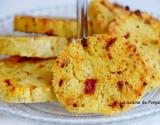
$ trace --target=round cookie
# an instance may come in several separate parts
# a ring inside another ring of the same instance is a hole
[[[138,52],[135,44],[128,43],[125,39],[119,39],[106,35],[96,35],[94,36],[90,36],[86,39],[79,40],[76,42],[72,43],[63,50],[57,60],[53,68],[53,86],[57,99],[58,97],[59,102],[63,104],[69,112],[76,113],[95,113],[100,114],[111,115],[126,111],[130,109],[134,105],[130,104],[127,104],[127,102],[132,101],[136,101],[140,99],[145,93],[145,89],[147,85],[145,78],[147,73],[147,69],[142,56]]]
[[[32,33],[45,34],[51,36],[58,36],[70,38],[75,38],[77,35],[77,23],[75,19],[56,18],[47,17],[31,16],[26,16],[18,15],[14,17],[14,29],[15,31],[19,31],[28,33]]]
[[[52,102],[56,100],[56,98],[51,86],[52,75],[51,68],[55,62],[55,59],[42,59],[32,58],[12,57],[8,57],[10,58],[1,59],[0,62],[0,100],[5,102],[12,103],[31,103],[48,102]]]
[[[150,69],[147,80],[148,82],[151,86],[149,86],[149,91],[155,89],[160,88],[160,58],[159,53],[160,55],[159,47],[160,49],[160,22],[156,19],[150,15],[146,13],[139,10],[131,11],[129,7],[128,6],[124,7],[120,5],[112,3],[111,3],[107,0],[92,0],[92,1],[89,6],[89,9],[90,21],[92,24],[92,29],[95,33],[108,33],[116,37],[126,37],[124,38],[131,42],[136,42],[138,48],[141,53],[144,57],[148,67],[150,67]]]
[[[22,36],[0,36],[0,54],[15,56],[28,57],[46,58],[50,58],[58,56],[58,55],[63,48],[69,43],[69,40],[63,37],[59,37],[51,36],[53,37],[43,36],[25,37],[26,36],[20,37]]]
[[[121,38],[125,38],[128,42],[132,42],[136,43],[139,51],[143,56],[147,65],[148,68],[149,66],[149,70],[150,70],[148,74],[147,81],[150,84],[149,89],[150,90],[160,88],[160,40],[159,33],[155,28],[153,24],[149,24],[144,22],[141,18],[134,15],[129,15],[131,16],[120,18],[115,18],[115,20],[110,24],[108,29],[108,33],[116,37]],[[157,24],[158,26],[158,23]],[[160,26],[160,23],[159,24]]]
[[[107,0],[92,0],[89,5],[89,9],[88,11],[90,19],[90,26],[92,33],[99,33],[97,34],[106,33],[108,31],[108,27],[111,22],[115,20],[115,18],[123,18],[121,19],[127,18],[131,16],[134,17],[139,18],[140,21],[144,23],[150,25],[159,35],[160,38],[160,24],[159,20],[158,20],[152,16],[145,12],[139,11],[141,10],[136,10],[134,11],[130,10],[129,6],[126,6],[124,7],[116,3],[112,3]]]

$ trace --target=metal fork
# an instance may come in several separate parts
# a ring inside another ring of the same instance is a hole
[[[80,38],[86,38],[88,33],[88,0],[77,0],[77,37]]]

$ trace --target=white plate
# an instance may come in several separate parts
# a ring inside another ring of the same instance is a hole
[[[5,111],[19,117],[25,118],[26,119],[35,120],[41,123],[46,122],[44,123],[53,124],[92,124],[105,123],[103,124],[110,123],[115,123],[119,124],[120,123],[124,123],[132,120],[136,120],[144,118],[147,118],[147,116],[152,116],[157,113],[160,112],[160,105],[146,105],[142,104],[138,105],[133,109],[128,112],[115,116],[105,116],[89,114],[87,115],[74,115],[67,112],[60,104],[56,103],[52,103],[34,104],[8,104],[1,102],[0,105],[0,109],[1,111]],[[52,7],[42,8],[26,11],[28,12],[23,12],[23,14],[32,15],[38,15],[55,16],[76,17],[76,11],[75,4],[64,4],[60,3],[58,4],[52,5]],[[28,34],[13,32],[12,25],[14,15],[10,15],[12,16],[6,16],[6,18],[0,19],[1,26],[0,30],[0,34],[21,35],[30,35]],[[151,100],[160,101],[160,90],[153,92],[146,95],[143,99],[144,100]],[[152,11],[153,15],[158,16],[158,12],[160,11]],[[160,6],[160,1],[159,4]]]

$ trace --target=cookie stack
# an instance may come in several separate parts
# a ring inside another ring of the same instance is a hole
[[[15,31],[46,34],[52,36],[28,37],[2,36],[0,38],[0,53],[4,55],[8,55],[11,57],[6,57],[0,60],[0,76],[1,94],[0,99],[3,101],[13,103],[25,103],[48,102],[57,101],[65,107],[69,112],[77,114],[93,113],[107,115],[115,115],[129,110],[134,107],[134,102],[138,101],[147,93],[160,87],[160,22],[148,14],[140,11],[141,10],[131,11],[128,6],[124,7],[117,4],[111,3],[105,0],[92,0],[89,6],[88,14],[89,12],[89,36],[86,38],[75,40],[77,28],[76,21],[72,19],[64,19],[24,16],[16,16],[14,22],[14,27]],[[75,39],[74,42],[70,42],[70,39]]]

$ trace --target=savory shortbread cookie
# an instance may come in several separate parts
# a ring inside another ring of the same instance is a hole
[[[160,87],[160,58],[159,54],[160,42],[160,22],[156,19],[148,14],[139,10],[133,11],[132,12],[128,6],[124,7],[121,6],[117,4],[111,3],[109,1],[105,0],[93,0],[90,4],[89,15],[95,18],[91,18],[91,22],[93,22],[93,27],[95,27],[95,32],[97,28],[99,32],[96,33],[108,33],[114,36],[124,37],[126,39],[131,42],[133,42],[137,43],[137,48],[138,46],[139,50],[143,55],[147,64],[150,68],[150,73],[148,76],[148,80],[147,80],[151,85],[151,89],[156,89]],[[108,16],[104,16],[105,13]],[[100,20],[100,17],[104,18]],[[111,16],[109,18],[109,15],[113,15]]]
[[[55,63],[55,59],[45,59],[45,60],[33,58],[32,58],[10,57],[9,58],[1,59],[0,62],[0,100],[5,102],[14,103],[28,103],[47,102],[52,102],[56,100],[56,98],[53,91],[52,92],[51,84],[52,76],[51,69],[54,63]]]
[[[107,8],[102,4],[101,5],[101,1],[99,0],[92,0],[89,5],[88,14],[89,14],[89,18],[90,32],[93,34],[97,34],[106,33],[107,29],[107,28],[109,24],[114,18],[114,13],[113,13]]]
[[[86,39],[78,40],[78,42],[72,43],[64,49],[57,59],[55,64],[53,68],[53,86],[56,96],[60,102],[66,107],[69,112],[76,113],[95,113],[99,114],[112,115],[129,110],[133,105],[127,103],[139,100],[145,93],[145,89],[148,84],[145,80],[147,73],[147,69],[143,58],[137,50],[136,45],[128,42],[124,39],[119,39],[106,35],[96,35],[94,36],[90,36]]]
[[[28,37],[10,36],[0,36],[0,54],[9,55],[15,55],[25,57],[34,57],[45,58],[56,57],[64,47],[65,46],[69,43],[69,40],[63,37],[50,37],[44,36]]]
[[[139,51],[143,56],[148,67],[150,67],[150,71],[148,75],[148,80],[147,78],[148,84],[149,82],[151,86],[150,87],[154,89],[159,88],[160,88],[160,42],[159,31],[158,33],[156,29],[155,31],[155,27],[150,24],[145,24],[147,23],[143,22],[141,18],[137,17],[131,15],[125,18],[120,18],[122,19],[117,18],[111,23],[108,29],[108,32],[114,36],[117,37],[121,38],[121,37],[125,38],[128,42],[132,42],[137,43],[137,46]]]
[[[53,18],[45,17],[41,17],[23,16],[15,16],[14,21],[14,30],[16,31],[20,31],[30,33],[35,33],[46,34],[50,36],[61,36],[70,38],[77,37],[77,24],[76,20],[72,19]]]
[[[89,6],[89,14],[90,20],[91,30],[93,34],[100,33],[106,33],[108,30],[108,26],[113,20],[114,22],[114,18],[128,18],[130,16],[139,18],[143,22],[148,25],[152,26],[157,33],[159,33],[159,38],[160,36],[160,22],[156,19],[147,13],[139,10],[131,11],[128,5],[124,7],[118,4],[109,2],[108,0],[92,0]]]

